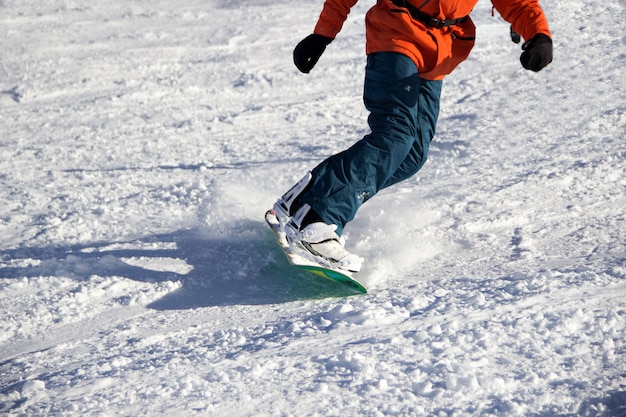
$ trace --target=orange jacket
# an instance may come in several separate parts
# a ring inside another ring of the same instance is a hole
[[[440,28],[429,28],[419,21],[412,18],[406,10],[397,6],[390,0],[377,0],[377,4],[369,10],[366,17],[366,54],[378,52],[398,52],[409,56],[415,63],[421,78],[436,80],[441,79],[454,70],[458,64],[466,59],[474,44],[475,27],[470,17],[455,26]],[[546,18],[537,0],[491,0],[494,6],[506,21],[512,25],[513,30],[527,40],[540,33],[551,36]],[[351,9],[359,0],[326,0],[314,31],[314,33],[334,39],[339,32]],[[409,0],[421,11],[432,17],[444,20],[456,19],[469,15],[478,0]]]

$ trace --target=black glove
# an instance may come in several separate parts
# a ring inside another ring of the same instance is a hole
[[[520,59],[522,66],[526,69],[538,72],[550,63],[552,62],[553,54],[552,40],[547,36],[543,34],[537,34],[531,39],[523,44],[522,48],[524,51],[521,55]]]
[[[327,45],[331,43],[333,39],[321,35],[311,34],[302,40],[295,48],[293,53],[294,63],[299,70],[304,73],[309,73],[310,71],[315,65],[326,48]]]

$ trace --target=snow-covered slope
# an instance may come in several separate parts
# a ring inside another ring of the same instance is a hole
[[[364,15],[374,1],[361,0],[311,75],[299,74],[291,62],[292,47],[312,30],[323,1],[216,0],[146,1],[1,0],[0,11],[0,413],[11,415],[118,416],[194,415],[211,416],[626,416],[626,104],[624,0],[543,1],[555,38],[555,62],[537,75],[520,69],[519,47],[509,40],[507,23],[491,15],[491,3],[481,0],[473,13],[479,39],[470,59],[445,81],[439,129],[428,163],[416,177],[370,200],[346,229],[348,248],[368,259],[362,277],[372,290],[365,296],[348,296],[335,286],[290,269],[263,221],[263,212],[286,189],[323,158],[347,147],[368,132],[361,97],[364,62]]]

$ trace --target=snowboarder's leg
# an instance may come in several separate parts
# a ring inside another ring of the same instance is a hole
[[[353,219],[359,207],[381,189],[415,174],[425,161],[429,143],[432,137],[439,107],[438,102],[441,83],[423,80],[418,77],[416,66],[408,57],[397,53],[377,53],[369,56],[366,72],[364,102],[370,113],[368,120],[372,132],[348,149],[325,160],[312,171],[313,175],[312,185],[300,198],[301,202],[309,205],[325,223],[337,225],[339,235],[347,222]],[[423,125],[428,126],[423,132]]]
[[[435,134],[436,125],[439,113],[439,107],[442,82],[438,81],[421,80],[417,106],[417,117],[418,133],[412,148],[400,166],[396,171],[387,181],[381,189],[395,184],[410,178],[418,172],[426,161],[428,154],[430,143]]]

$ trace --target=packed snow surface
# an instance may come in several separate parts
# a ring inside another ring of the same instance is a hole
[[[510,41],[507,22],[491,14],[491,3],[481,0],[472,15],[478,27],[478,41],[470,58],[444,82],[439,125],[428,162],[417,176],[370,199],[346,229],[347,248],[367,259],[361,277],[371,292],[359,296],[289,266],[262,218],[277,197],[324,158],[346,148],[368,132],[361,96],[364,70],[364,15],[374,1],[361,0],[312,73],[300,74],[292,63],[292,47],[313,29],[323,1],[216,0],[150,1],[0,0],[0,414],[17,416],[626,416],[626,46],[624,0],[542,1],[554,34],[554,63],[538,74],[523,70],[519,63],[520,46]]]

